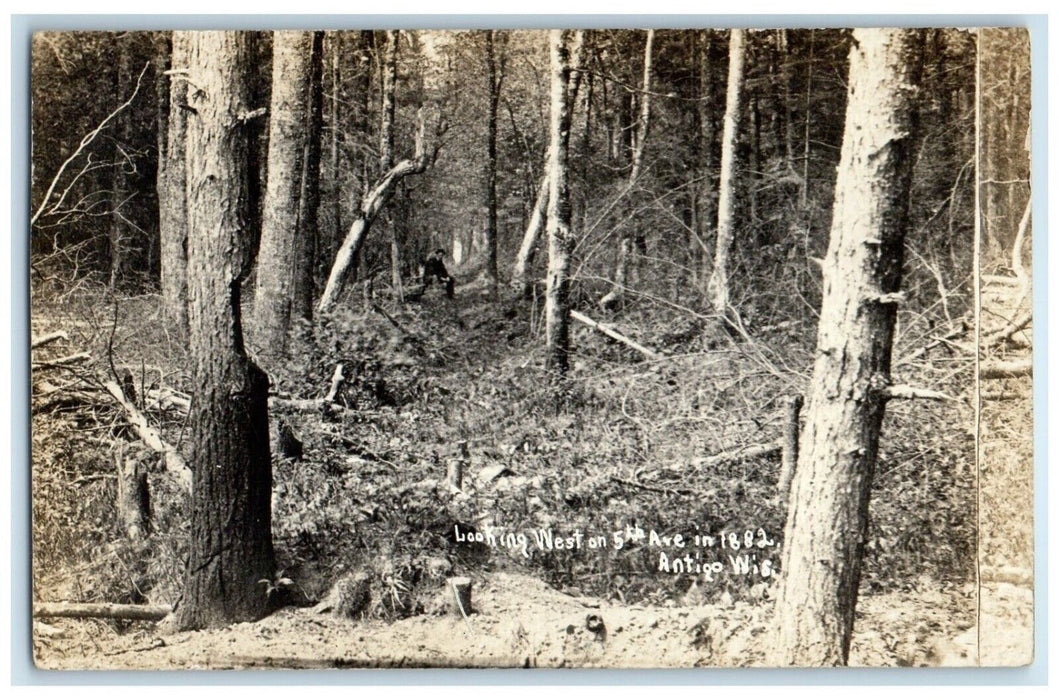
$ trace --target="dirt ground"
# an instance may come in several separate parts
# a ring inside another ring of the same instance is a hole
[[[120,632],[100,621],[50,621],[46,629],[37,624],[35,659],[41,669],[182,669],[428,667],[568,667],[653,668],[760,666],[767,637],[768,602],[669,608],[612,605],[602,601],[565,595],[528,576],[498,573],[475,587],[472,614],[467,618],[444,610],[391,623],[342,619],[314,613],[308,608],[286,608],[260,621],[210,631],[165,633],[160,626],[144,623]],[[975,594],[971,586],[946,591],[928,590],[868,597],[861,601],[851,656],[853,666],[974,666],[975,625],[958,611],[967,607],[960,601]],[[1018,602],[982,619],[984,635],[1023,625],[1030,610],[1020,588],[1006,592]],[[1007,654],[1016,653],[1022,640],[1016,635]]]

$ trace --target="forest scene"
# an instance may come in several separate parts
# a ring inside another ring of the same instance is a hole
[[[33,657],[40,669],[164,669],[462,667],[1022,666],[1034,660],[1030,39],[1025,28],[656,29],[40,32],[32,37],[30,260]]]

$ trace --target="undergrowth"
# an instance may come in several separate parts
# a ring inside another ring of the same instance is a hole
[[[341,309],[293,333],[288,362],[267,367],[276,396],[317,400],[326,394],[337,363],[349,379],[337,400],[343,411],[273,409],[270,418],[286,422],[305,446],[301,460],[274,457],[273,533],[281,576],[289,578],[313,601],[343,572],[369,571],[372,583],[371,616],[390,617],[430,612],[443,579],[454,574],[482,575],[492,569],[520,569],[571,592],[637,603],[669,605],[768,595],[733,578],[698,587],[693,575],[658,573],[656,553],[645,547],[520,553],[455,542],[455,528],[607,533],[632,525],[668,533],[763,529],[780,541],[784,518],[775,495],[779,460],[767,458],[707,467],[703,458],[777,440],[783,428],[785,396],[804,391],[811,368],[812,321],[769,325],[770,315],[748,323],[753,342],[715,330],[707,317],[637,299],[612,320],[625,332],[666,354],[651,361],[587,328],[574,328],[574,367],[566,395],[557,403],[543,365],[539,306],[469,297],[450,302],[435,289],[419,302]],[[34,570],[37,596],[171,604],[178,595],[187,548],[187,497],[149,452],[154,531],[138,546],[125,543],[114,521],[113,442],[132,438],[112,408],[43,411],[33,416]],[[914,586],[923,582],[958,583],[974,576],[973,414],[967,394],[972,363],[941,348],[899,367],[901,381],[949,392],[955,401],[895,403],[888,410],[873,499],[862,586],[872,592]],[[35,308],[34,320],[74,332],[65,348],[91,349],[96,373],[127,366],[143,390],[159,383],[185,390],[188,377],[181,343],[158,318],[156,297],[120,299],[80,295],[58,308]],[[461,492],[451,490],[445,477],[464,440],[470,456]],[[182,415],[151,412],[174,445],[185,439]],[[914,350],[917,336],[909,330],[897,358]],[[37,373],[34,389],[60,380],[50,373]]]

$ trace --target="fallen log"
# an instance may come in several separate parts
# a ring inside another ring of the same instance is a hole
[[[1014,318],[1003,327],[996,331],[982,337],[980,344],[981,348],[985,349],[1005,341],[1011,340],[1015,334],[1029,326],[1032,321],[1032,309],[1027,309]]]
[[[571,310],[570,314],[573,319],[608,336],[609,337],[620,342],[633,349],[650,359],[662,359],[662,355],[640,344],[617,331],[610,326],[596,321],[576,310]]]
[[[176,448],[166,442],[161,436],[158,430],[150,425],[143,413],[126,398],[120,386],[115,381],[109,381],[104,384],[107,391],[124,410],[127,421],[139,437],[149,448],[163,455],[166,469],[175,475],[180,482],[186,489],[190,490],[192,485],[192,472],[185,461]]]
[[[1012,361],[998,361],[990,363],[983,363],[980,367],[979,375],[981,379],[998,379],[1019,377],[1032,374],[1032,358],[1028,357]]]
[[[80,352],[49,360],[41,360],[32,362],[32,368],[36,370],[47,369],[57,369],[68,368],[76,364],[82,363],[91,359],[91,355],[87,352]]]
[[[50,343],[60,340],[68,340],[68,336],[66,332],[62,331],[58,331],[33,338],[31,342],[31,349],[36,349]]]
[[[722,453],[699,459],[693,461],[693,466],[700,468],[706,468],[744,461],[750,459],[779,456],[782,454],[782,445],[779,441],[765,444],[747,447],[731,452]]]
[[[169,606],[153,605],[140,605],[105,603],[82,603],[41,602],[33,604],[33,618],[94,618],[151,621],[159,621],[169,615],[172,610]]]

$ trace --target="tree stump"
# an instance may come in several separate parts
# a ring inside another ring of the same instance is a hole
[[[468,617],[472,611],[472,580],[468,577],[453,577],[446,580],[453,593],[453,603],[452,610],[455,615],[461,617]]]
[[[138,540],[150,533],[150,501],[146,469],[141,460],[130,454],[126,456],[124,442],[119,442],[115,452],[115,459],[117,482],[117,499],[116,506],[123,531],[130,540]]]

